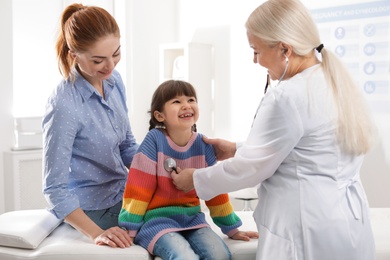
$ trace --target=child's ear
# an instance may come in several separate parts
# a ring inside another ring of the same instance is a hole
[[[154,114],[155,119],[160,122],[163,122],[164,120],[165,119],[163,114],[158,111],[154,111],[153,116]]]

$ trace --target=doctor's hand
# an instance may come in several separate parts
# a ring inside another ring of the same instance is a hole
[[[188,192],[194,189],[193,176],[193,174],[195,170],[194,168],[189,168],[182,170],[179,168],[177,168],[177,173],[174,171],[171,172],[171,176],[173,180],[173,183],[177,189],[182,191],[184,192]]]
[[[232,142],[222,139],[216,138],[214,139],[208,138],[205,136],[203,136],[203,141],[208,144],[210,144],[213,146],[216,157],[218,161],[221,161],[230,158],[234,156],[236,151],[236,143]]]

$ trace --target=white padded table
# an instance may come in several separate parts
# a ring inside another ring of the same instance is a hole
[[[74,229],[69,225],[65,223],[61,223],[36,249],[23,249],[7,247],[0,247],[0,259],[3,260],[29,259],[50,260],[94,259],[95,260],[125,260],[140,260],[153,259],[146,250],[139,246],[134,246],[125,249],[113,248],[106,246],[96,246],[91,240]]]
[[[80,259],[109,260],[122,260],[154,259],[146,250],[139,246],[133,246],[125,249],[115,248],[111,248],[107,246],[96,246],[93,242],[66,223],[61,223],[36,249],[25,249],[0,246],[0,260],[30,259],[45,260],[76,260]],[[248,242],[231,240],[221,233],[220,229],[213,224],[207,211],[205,214],[208,218],[208,222],[218,234],[222,236],[232,252],[234,259],[255,259],[257,244],[257,240],[253,240]],[[242,230],[257,230],[252,217],[252,212],[237,212],[243,222]]]
[[[41,259],[49,260],[53,259],[58,260],[91,259],[98,260],[102,259],[107,260],[122,260],[153,259],[146,250],[138,246],[134,246],[124,249],[112,248],[105,246],[98,246],[67,224],[63,223],[57,228],[35,249],[23,249],[0,246],[0,260],[32,259],[43,260]],[[371,217],[376,245],[376,260],[390,260],[390,208],[371,208]],[[255,259],[257,247],[257,240],[252,240],[248,242],[232,240],[223,235],[220,231],[210,220],[206,211],[206,216],[208,217],[208,221],[216,232],[221,235],[231,250],[234,259]],[[252,212],[237,212],[243,222],[242,230],[257,230],[252,217]]]

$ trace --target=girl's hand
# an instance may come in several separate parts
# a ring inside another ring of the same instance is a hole
[[[237,231],[231,238],[231,239],[238,240],[249,241],[254,238],[257,239],[259,236],[258,232],[252,231]]]

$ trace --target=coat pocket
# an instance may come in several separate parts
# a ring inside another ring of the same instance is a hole
[[[268,260],[272,259],[283,260],[294,260],[298,259],[297,256],[294,244],[293,242],[289,240],[272,233],[269,229],[259,224],[259,245],[256,260]]]

